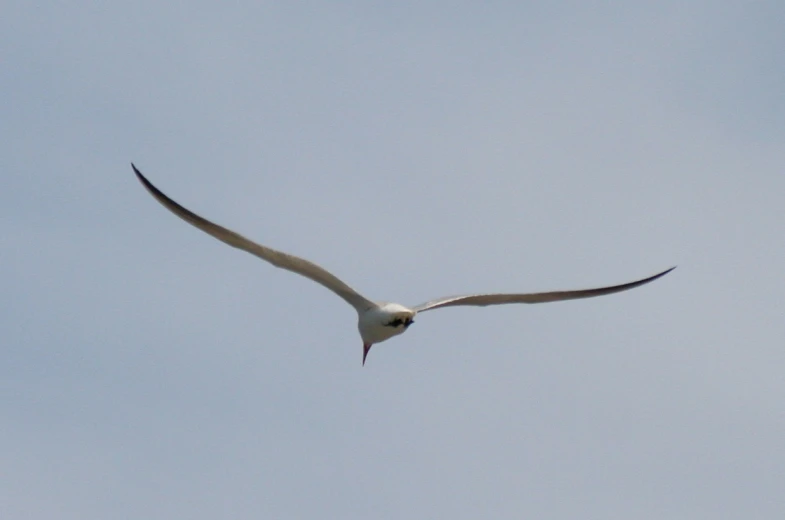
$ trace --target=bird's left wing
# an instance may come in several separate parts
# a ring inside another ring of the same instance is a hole
[[[416,312],[422,312],[442,307],[466,305],[471,306],[482,306],[517,303],[541,303],[595,297],[628,290],[651,282],[667,274],[675,268],[675,266],[650,277],[636,281],[618,285],[600,288],[568,291],[560,291],[536,293],[508,294],[482,294],[448,297],[441,298],[413,307]]]
[[[132,164],[133,169],[138,179],[158,202],[182,219],[217,239],[231,246],[248,252],[278,267],[294,272],[310,279],[326,287],[331,290],[360,312],[376,306],[375,304],[361,295],[341,280],[321,267],[305,259],[270,248],[254,242],[237,233],[211,222],[183,207],[162,192],[146,179],[138,169]]]

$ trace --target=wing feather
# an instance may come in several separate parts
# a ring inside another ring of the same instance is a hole
[[[291,271],[313,280],[331,290],[360,312],[372,308],[375,304],[361,295],[341,280],[321,267],[305,259],[270,248],[254,242],[237,233],[209,221],[185,208],[167,196],[146,179],[142,173],[132,164],[133,169],[138,179],[157,201],[169,210],[182,219],[217,239],[231,246],[248,252],[268,262],[277,267]]]
[[[533,304],[594,297],[629,290],[651,282],[665,275],[673,270],[675,266],[648,278],[618,285],[591,289],[534,293],[508,294],[480,294],[439,298],[414,307],[413,310],[420,312],[448,306],[482,306],[506,304],[521,303]]]

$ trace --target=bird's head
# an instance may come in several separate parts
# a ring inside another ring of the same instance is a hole
[[[409,327],[414,322],[413,315],[397,315],[391,318],[384,326],[395,328],[403,327],[405,329]]]
[[[399,304],[392,303],[388,303],[381,306],[382,316],[382,325],[389,328],[396,329],[400,329],[400,333],[407,329],[414,321],[414,319],[416,312]]]
[[[359,330],[364,342],[364,362],[367,354],[373,344],[381,342],[403,333],[413,323],[416,312],[399,304],[389,303],[385,303],[380,305],[361,314],[359,321]]]

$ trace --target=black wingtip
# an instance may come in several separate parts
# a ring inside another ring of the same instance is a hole
[[[675,265],[645,280],[647,282],[653,281],[662,277],[666,275],[678,267]]]
[[[138,169],[132,161],[131,165],[133,170],[135,174],[140,180],[145,180],[146,182],[146,178],[143,175]]]
[[[168,199],[165,195],[152,184],[139,170],[132,162],[131,164],[132,168],[139,181],[140,181],[147,190],[155,195],[158,195]]]

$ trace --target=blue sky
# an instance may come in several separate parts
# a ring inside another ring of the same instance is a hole
[[[282,518],[779,518],[785,511],[784,246],[785,8],[776,2],[722,2],[528,3],[164,2],[35,6],[11,1],[0,22],[1,82],[5,102],[0,105],[0,265],[2,356],[0,367],[0,515],[4,518],[59,519]],[[371,298],[414,304],[442,295],[470,292],[569,289],[625,282],[679,264],[679,269],[650,286],[603,298],[545,305],[445,309],[422,315],[406,334],[374,348],[364,369],[354,311],[322,287],[222,245],[167,213],[138,185],[128,164],[132,161],[165,192],[194,211],[266,244],[319,262]]]

